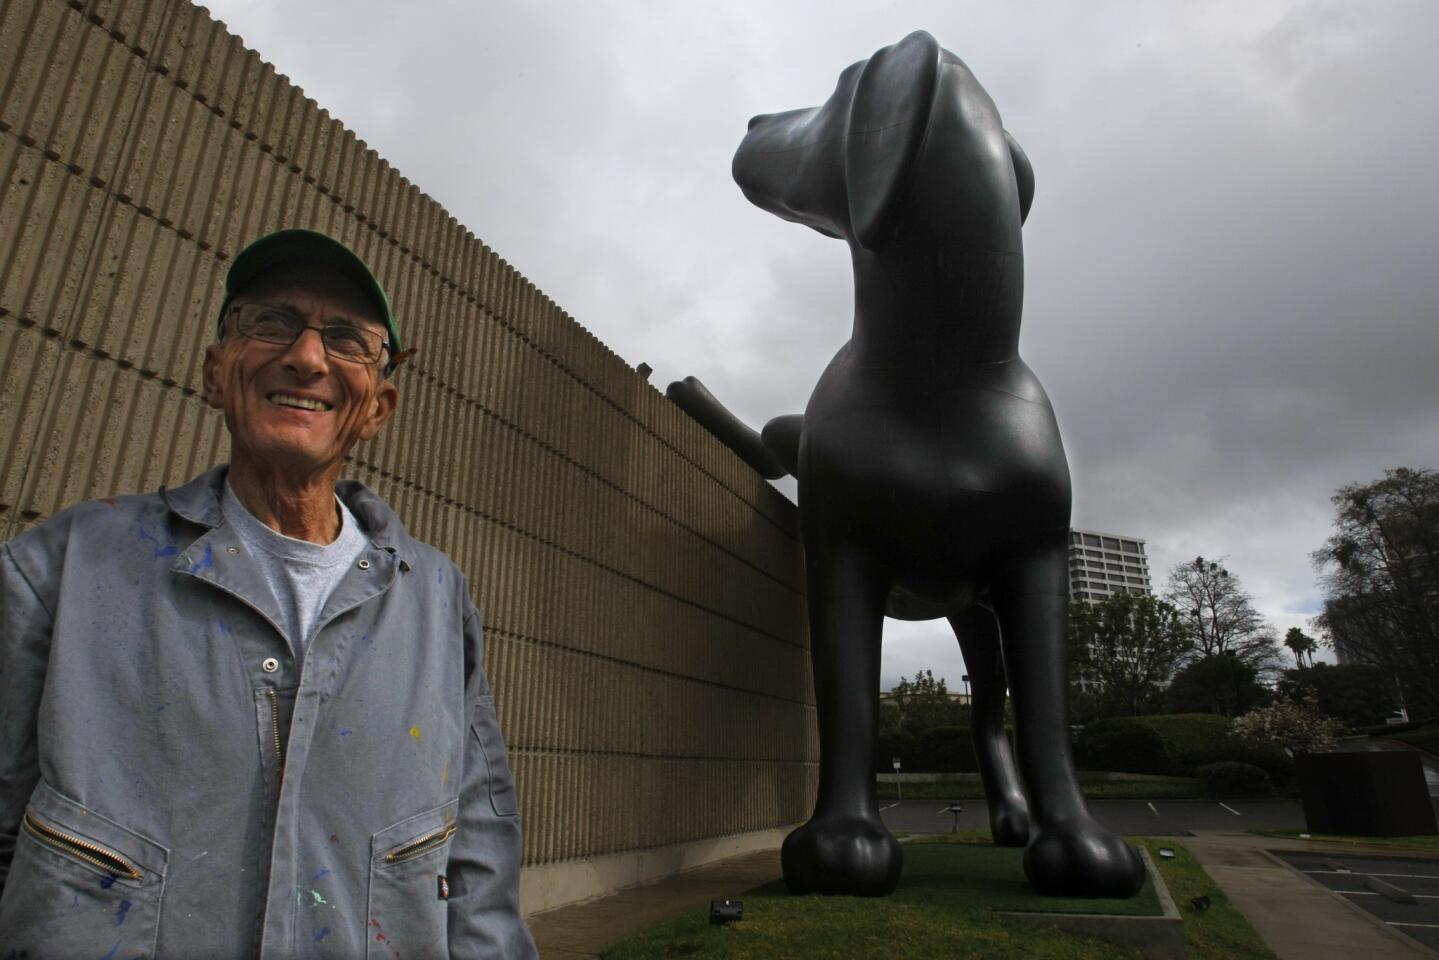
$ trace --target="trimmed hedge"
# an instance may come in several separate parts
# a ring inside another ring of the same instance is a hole
[[[1281,750],[1248,746],[1230,734],[1231,719],[1212,714],[1176,714],[1105,719],[1085,726],[1076,743],[1076,764],[1084,769],[1147,774],[1196,776],[1199,767],[1220,762],[1240,762],[1258,767],[1274,779],[1286,779],[1292,770],[1292,760]]]
[[[1195,771],[1210,797],[1221,798],[1265,797],[1272,794],[1273,786],[1268,774],[1258,766],[1242,762],[1222,761],[1201,766]]]
[[[875,771],[885,773],[893,772],[892,758],[898,756],[901,760],[901,773],[936,773],[974,772],[978,770],[969,728],[958,726],[944,726],[930,729],[915,735],[903,731],[879,736]]]
[[[1173,772],[1174,762],[1160,733],[1137,718],[1112,718],[1086,725],[1081,732],[1076,747],[1077,765],[1085,769],[1144,774],[1166,775]]]

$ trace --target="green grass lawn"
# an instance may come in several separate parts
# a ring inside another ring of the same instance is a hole
[[[1079,775],[1083,792],[1090,800],[1108,800],[1204,799],[1206,795],[1201,782],[1194,778],[1176,777],[1164,777],[1135,781],[1108,781],[1081,771]],[[906,783],[901,786],[904,800],[916,800],[948,802],[955,801],[977,801],[983,799],[982,787],[977,780],[933,783]],[[898,795],[895,784],[881,782],[877,786],[880,803],[894,802]]]
[[[1240,912],[1232,904],[1185,847],[1169,840],[1134,837],[1133,841],[1148,849],[1184,921],[1188,953],[1191,960],[1274,960],[1275,956]],[[1209,896],[1211,904],[1208,910],[1198,912],[1190,903],[1199,896]],[[1176,851],[1173,859],[1161,859],[1158,852],[1163,847]]]
[[[995,910],[1158,913],[1157,898],[1148,885],[1135,900],[1080,901],[1038,897],[1030,891],[1021,871],[1021,851],[976,843],[973,833],[906,844],[904,877],[896,893],[886,898],[789,896],[779,880],[743,894],[744,921],[725,927],[709,927],[706,908],[697,908],[605,950],[605,960],[656,960],[675,957],[736,960],[808,960],[812,958],[873,958],[928,960],[935,957],[993,960],[1120,960],[1140,956],[1136,951],[1090,937],[1028,925],[996,915]],[[1199,960],[1272,960],[1273,956],[1183,848],[1166,841],[1179,855],[1159,867],[1179,903],[1204,892],[1215,902],[1209,912],[1184,911],[1191,956]],[[1157,860],[1159,841],[1143,841]]]

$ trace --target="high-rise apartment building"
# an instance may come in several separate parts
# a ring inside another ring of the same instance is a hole
[[[1094,531],[1070,529],[1069,556],[1070,600],[1098,601],[1115,594],[1151,595],[1152,591],[1144,540],[1136,538]]]

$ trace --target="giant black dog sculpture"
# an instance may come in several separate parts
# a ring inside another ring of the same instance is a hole
[[[818,798],[812,818],[784,841],[783,870],[790,891],[882,895],[896,888],[901,870],[901,849],[878,817],[874,771],[882,618],[950,619],[974,684],[973,733],[996,843],[1028,846],[1023,863],[1033,886],[1044,894],[1093,897],[1133,895],[1145,874],[1137,852],[1092,819],[1076,782],[1069,749],[1066,697],[1067,542],[1071,497],[1068,469],[1053,412],[1042,387],[1017,353],[1023,287],[1021,230],[1034,190],[1030,165],[969,68],[922,31],[843,71],[834,94],[820,107],[756,117],[734,158],[733,175],[748,199],[765,210],[849,242],[856,281],[853,333],[820,378],[803,415],[776,418],[759,435],[734,418],[693,378],[671,385],[668,395],[767,476],[796,474],[807,567],[812,653],[821,749]],[[1002,726],[1005,686],[1012,692],[1022,784]]]

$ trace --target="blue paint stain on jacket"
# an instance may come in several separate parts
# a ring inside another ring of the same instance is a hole
[[[205,549],[204,555],[199,561],[192,564],[189,572],[193,574],[212,569],[214,565],[213,560],[213,549],[211,545],[207,543]]]
[[[153,545],[153,557],[162,558],[176,555],[179,551],[177,546],[171,542],[162,543],[158,536],[143,526],[138,526],[137,535],[142,542],[147,542]],[[168,534],[165,540],[169,540]]]

